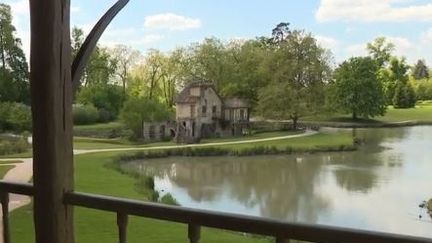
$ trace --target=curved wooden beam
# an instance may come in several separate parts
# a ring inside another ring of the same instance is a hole
[[[74,93],[75,93],[79,86],[81,77],[83,75],[84,69],[87,64],[91,54],[95,48],[99,39],[102,35],[105,30],[114,18],[127,4],[130,0],[118,0],[103,16],[97,23],[92,30],[85,40],[73,62],[71,71],[72,79],[72,85]]]

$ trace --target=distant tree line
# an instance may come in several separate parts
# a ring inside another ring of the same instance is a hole
[[[152,48],[144,54],[127,46],[121,45],[110,48],[98,45],[92,54],[74,99],[74,120],[76,124],[87,124],[112,121],[120,118],[139,134],[139,123],[146,121],[156,121],[172,117],[176,94],[191,81],[211,81],[221,95],[227,97],[235,96],[246,99],[252,104],[253,114],[268,119],[291,119],[295,126],[302,117],[326,112],[349,113],[353,119],[374,117],[384,115],[388,106],[392,105],[396,108],[413,108],[418,100],[432,99],[432,80],[429,75],[430,71],[424,60],[420,60],[410,68],[405,59],[394,55],[395,46],[384,38],[378,38],[367,45],[369,56],[353,57],[336,66],[331,52],[320,45],[312,34],[303,30],[291,29],[289,23],[282,22],[273,29],[270,36],[263,36],[252,39],[224,41],[216,38],[207,38],[200,42],[177,48],[166,53]],[[18,123],[21,130],[32,128],[21,124],[30,120],[29,78],[28,66],[21,42],[12,23],[11,8],[5,4],[0,4],[0,104],[0,130],[11,129],[11,124]],[[84,40],[84,32],[78,28],[73,28],[71,34],[72,56],[76,55]]]

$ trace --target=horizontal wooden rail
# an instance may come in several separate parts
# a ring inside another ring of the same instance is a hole
[[[16,183],[8,182],[1,180],[0,181],[0,192],[4,192],[18,194],[22,195],[33,196],[34,194],[33,184],[27,183]]]
[[[301,240],[315,242],[351,242],[386,243],[391,242],[396,243],[425,242],[432,243],[432,239],[360,230],[337,227],[285,222],[257,217],[223,213],[158,204],[120,198],[82,193],[68,193],[65,197],[65,203],[77,206],[107,211],[118,212],[125,214],[170,221],[188,224],[194,227],[201,226],[268,236],[275,236],[279,239],[288,239]]]
[[[432,239],[385,233],[329,226],[303,224],[301,223],[291,223],[258,217],[216,212],[182,207],[165,205],[134,200],[84,193],[73,192],[65,194],[64,203],[75,206],[79,206],[94,209],[113,212],[117,213],[117,223],[119,230],[119,243],[125,243],[126,239],[128,215],[138,216],[187,224],[188,226],[188,237],[191,243],[197,243],[200,239],[201,226],[253,234],[275,237],[276,242],[289,242],[289,240],[302,240],[312,242],[341,242],[348,243],[353,242],[385,243],[389,242],[396,243],[432,243]],[[33,195],[33,186],[29,184],[12,183],[8,182],[0,181],[0,193],[3,205],[8,203],[7,193],[12,193],[28,195]],[[7,213],[7,206],[3,206],[3,213]],[[4,235],[9,237],[8,228]],[[8,217],[3,218],[8,221]],[[8,222],[3,226],[8,226]]]

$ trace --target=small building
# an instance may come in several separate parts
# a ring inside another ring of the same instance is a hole
[[[156,141],[160,141],[172,139],[175,135],[175,122],[173,121],[166,121],[162,122],[144,122],[143,125],[142,130],[143,132],[142,137],[145,141],[149,142]]]
[[[194,143],[199,142],[201,138],[239,136],[246,133],[249,125],[250,106],[248,102],[242,99],[236,97],[224,99],[219,95],[215,88],[211,83],[201,82],[193,82],[184,88],[179,94],[176,99],[176,136],[177,142],[184,143]]]

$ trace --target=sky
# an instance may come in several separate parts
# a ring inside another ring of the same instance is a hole
[[[200,41],[207,37],[216,37],[226,41],[234,39],[246,39],[258,36],[269,36],[273,28],[280,22],[290,22],[293,29],[303,29],[313,34],[322,46],[332,51],[337,63],[353,56],[366,55],[365,45],[380,35],[386,37],[396,45],[396,55],[405,56],[411,65],[419,59],[425,59],[428,64],[432,65],[432,0],[305,0],[301,1],[291,0],[152,0],[131,0],[128,4],[112,23],[101,39],[101,44],[111,47],[117,44],[124,44],[144,52],[149,49],[159,49],[163,51],[169,51],[177,47]],[[116,1],[112,0],[71,0],[71,25],[81,27],[88,33],[99,18]],[[18,35],[22,40],[27,56],[29,52],[30,37],[28,0],[0,0],[12,6],[14,21]]]

